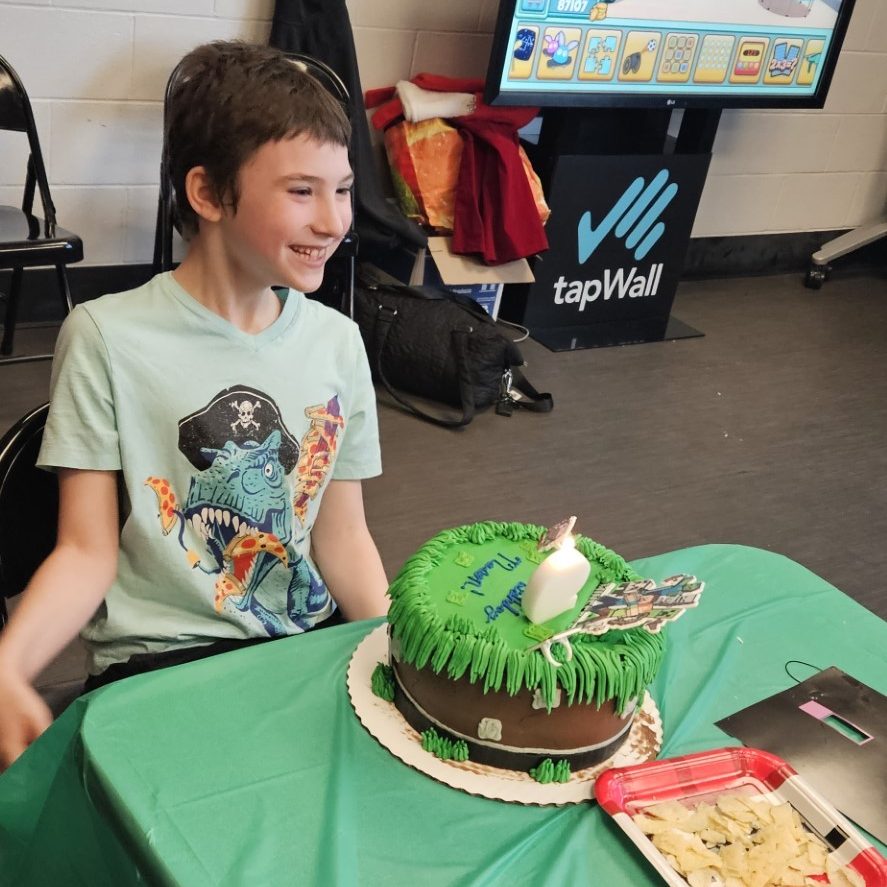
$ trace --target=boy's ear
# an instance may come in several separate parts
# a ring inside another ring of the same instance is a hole
[[[223,216],[223,206],[207,173],[203,166],[196,166],[188,171],[185,178],[185,191],[187,200],[200,219],[210,222],[218,222]]]

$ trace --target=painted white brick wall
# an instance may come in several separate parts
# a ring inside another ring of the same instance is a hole
[[[83,235],[88,264],[148,262],[152,253],[162,94],[168,71],[189,48],[207,40],[234,37],[266,43],[275,0],[0,0],[0,50],[19,72],[31,96],[61,223]],[[825,109],[805,112],[733,111],[722,114],[712,164],[693,232],[695,237],[847,228],[872,219],[887,211],[887,1],[858,0]],[[459,76],[484,76],[498,0],[348,0],[364,89],[387,85],[423,70]],[[0,202],[16,202],[24,174],[25,149],[20,137],[0,132]]]

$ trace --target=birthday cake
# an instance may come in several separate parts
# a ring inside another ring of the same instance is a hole
[[[571,538],[585,577],[571,607],[543,622],[531,622],[524,609],[542,563],[560,552],[539,550],[547,529],[524,523],[483,522],[443,531],[423,545],[404,565],[389,589],[389,664],[379,663],[373,675],[373,692],[391,700],[406,720],[421,736],[422,746],[440,757],[529,772],[541,781],[569,778],[569,773],[600,763],[613,755],[627,739],[635,711],[661,663],[665,638],[638,623],[637,594],[626,603],[615,590],[646,585],[619,555],[586,537]],[[589,609],[602,592],[609,592],[608,606]]]

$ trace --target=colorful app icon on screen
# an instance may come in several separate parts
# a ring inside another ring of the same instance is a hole
[[[730,83],[741,84],[755,83],[760,79],[769,42],[769,38],[756,36],[752,37],[747,36],[740,39],[729,80]]]
[[[648,81],[652,79],[656,61],[662,39],[662,32],[644,31],[632,31],[627,34],[623,50],[618,79],[625,81]]]
[[[694,59],[697,52],[700,39],[698,34],[692,33],[670,32],[665,35],[663,46],[657,70],[657,80],[663,82],[688,82]]]
[[[581,53],[578,77],[581,80],[603,81],[612,79],[617,68],[619,48],[622,38],[622,32],[618,30],[609,30],[590,28]]]
[[[801,52],[804,42],[803,38],[780,38],[775,38],[767,63],[763,83],[768,84],[789,84],[793,81],[801,59]]]
[[[729,67],[735,40],[733,35],[709,34],[704,37],[693,79],[695,82],[717,84],[721,83],[725,80]]]
[[[800,86],[811,86],[816,80],[818,75],[826,41],[820,38],[813,38],[808,41],[801,54],[799,62],[796,84]]]
[[[582,34],[581,29],[555,26],[546,28],[542,36],[537,71],[538,79],[557,80],[571,79],[575,70],[579,44]]]
[[[539,37],[539,28],[535,26],[520,25],[516,33],[511,63],[508,75],[509,79],[526,79],[532,75],[533,61]]]

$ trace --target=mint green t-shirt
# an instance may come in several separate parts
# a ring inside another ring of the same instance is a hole
[[[157,652],[230,638],[275,637],[303,632],[332,614],[336,607],[310,555],[310,533],[329,479],[362,479],[381,473],[375,394],[358,326],[344,316],[292,290],[285,295],[278,320],[257,335],[246,334],[192,298],[169,274],[162,274],[138,289],[102,297],[77,307],[62,325],[52,372],[51,406],[38,463],[42,466],[119,471],[123,479],[125,512],[116,581],[82,635],[91,654],[91,674],[138,653]]]

